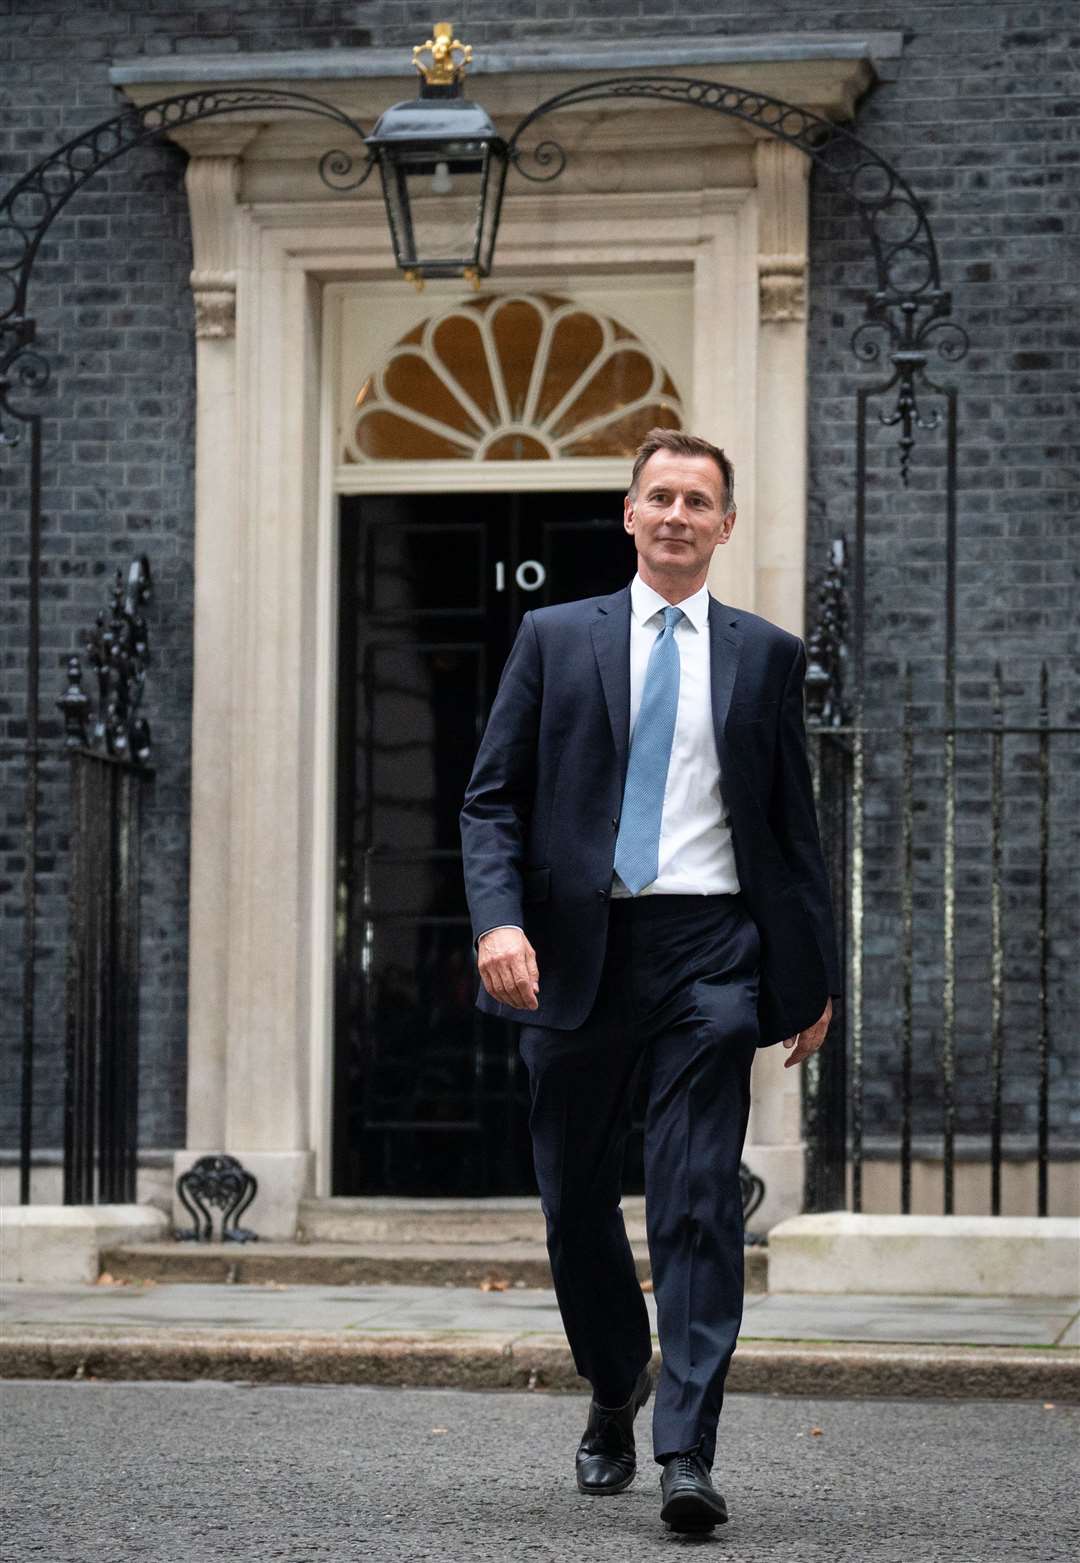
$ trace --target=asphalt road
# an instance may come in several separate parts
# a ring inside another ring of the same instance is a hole
[[[1076,1557],[1080,1407],[1045,1407],[1037,1403],[851,1401],[730,1397],[716,1466],[733,1518],[709,1540],[673,1536],[658,1521],[658,1469],[651,1461],[647,1413],[640,1421],[638,1481],[614,1499],[582,1498],[572,1482],[572,1456],[587,1407],[581,1396],[322,1387],[20,1382],[0,1385],[4,1516],[0,1555],[8,1563],[218,1563],[268,1563],[322,1563],[549,1559],[625,1563],[701,1548],[734,1563],[1055,1563]]]

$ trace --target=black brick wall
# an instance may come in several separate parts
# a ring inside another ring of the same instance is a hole
[[[1076,386],[1077,382],[1077,94],[1066,67],[1080,31],[1070,0],[1028,6],[977,0],[896,9],[789,1],[761,9],[707,0],[461,0],[458,31],[476,45],[520,39],[715,36],[763,31],[904,29],[907,42],[897,81],[880,84],[860,109],[857,131],[904,173],[927,202],[957,314],[971,332],[972,354],[952,375],[962,392],[959,641],[963,720],[986,720],[992,661],[1003,663],[1011,719],[1031,721],[1040,661],[1050,664],[1052,719],[1079,723]],[[182,154],[165,144],[134,152],[97,178],[52,229],[37,270],[33,306],[55,367],[46,420],[43,710],[49,742],[59,737],[52,702],[62,685],[62,663],[103,602],[111,572],[139,549],[150,554],[157,589],[150,616],[154,662],[148,696],[158,770],[146,807],[141,1141],[154,1146],[183,1141],[192,593],[193,340]],[[389,3],[200,4],[184,0],[0,0],[0,172],[6,184],[49,149],[122,106],[107,77],[109,64],[142,55],[410,45],[428,33],[430,7]],[[909,492],[897,484],[894,434],[873,438],[868,638],[877,712],[894,712],[904,661],[912,661],[918,710],[931,716],[941,707],[941,567],[940,442],[922,437]],[[842,195],[815,183],[812,229],[810,563],[816,577],[828,538],[851,527],[854,364],[847,347],[870,278],[857,225]],[[868,872],[868,1131],[895,1127],[896,995],[889,952],[896,925],[896,761],[885,744],[876,754]],[[1031,744],[1010,750],[1007,876],[1010,1052],[1007,1129],[1028,1132],[1033,1126],[1034,785]],[[1075,1051],[1078,785],[1063,744],[1053,793],[1057,835],[1052,882],[1053,1120],[1057,1134],[1080,1134],[1080,1075]],[[960,1129],[985,1125],[986,791],[966,746],[961,782],[964,897],[961,975]],[[43,787],[38,1143],[58,1143],[66,810],[63,766],[49,762]],[[4,596],[0,720],[5,740],[22,737],[26,556],[22,522],[26,463],[15,456],[2,467]],[[940,981],[940,789],[928,754],[919,787],[919,1012],[933,1036]],[[3,1062],[11,1079],[18,1043],[20,817],[18,765],[2,767]],[[932,1047],[919,1058],[920,1128],[935,1128],[938,1095]],[[15,1139],[17,1093],[5,1092],[0,1144]]]

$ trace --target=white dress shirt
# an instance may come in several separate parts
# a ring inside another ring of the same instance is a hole
[[[673,633],[680,657],[679,701],[662,812],[657,879],[638,894],[732,894],[739,890],[728,812],[724,805],[712,717],[709,594],[705,586],[677,604],[683,614]],[[663,624],[662,610],[670,604],[636,574],[631,584],[630,665],[630,740],[639,714],[650,653]],[[630,893],[615,874],[611,892],[613,897],[627,897]]]
[[[679,700],[662,813],[657,879],[638,894],[733,894],[739,890],[729,818],[724,805],[712,717],[710,636],[708,627],[709,593],[705,586],[676,605],[684,612],[673,633],[680,656]],[[670,604],[636,575],[631,583],[630,662],[630,739],[640,708],[650,651],[663,626],[662,610]],[[610,890],[613,898],[629,898],[630,893],[616,873]]]

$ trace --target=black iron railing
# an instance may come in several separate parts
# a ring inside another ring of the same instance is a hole
[[[138,944],[139,816],[143,775],[136,768],[101,755],[80,751],[71,756],[72,803],[71,938],[69,943],[65,1047],[64,1157],[63,1199],[65,1203],[130,1202],[135,1200],[137,1133],[138,1036]]]
[[[1071,1031],[1072,1017],[1052,1011],[1050,971],[1054,935],[1050,913],[1056,875],[1063,905],[1069,879],[1080,867],[1070,856],[1076,832],[1053,808],[1056,757],[1075,767],[1080,728],[1051,722],[1049,673],[1044,663],[1028,703],[1034,719],[1006,722],[1003,673],[996,665],[990,680],[990,721],[930,723],[915,715],[910,667],[904,671],[896,722],[845,723],[841,690],[842,644],[827,632],[810,637],[809,729],[821,828],[832,877],[849,978],[830,1041],[806,1076],[807,1209],[862,1208],[866,1139],[882,1154],[881,1107],[868,1137],[866,1106],[867,1077],[885,1068],[896,1099],[890,1127],[899,1166],[898,1209],[911,1212],[914,1149],[935,1119],[942,1170],[942,1212],[956,1209],[957,1144],[989,1163],[988,1212],[1002,1214],[1002,1171],[1007,1139],[1013,1158],[1021,1144],[1037,1167],[1033,1214],[1048,1215],[1054,1037]],[[844,561],[837,545],[823,595],[823,622]],[[1024,976],[1010,1005],[1009,952]],[[889,1068],[882,1033],[895,1040],[896,1066]],[[1006,864],[1006,843],[1022,851],[1022,862]],[[961,1102],[958,1095],[964,1073],[976,1079]]]
[[[119,570],[110,605],[87,638],[88,661],[95,676],[95,698],[83,691],[81,658],[69,659],[67,691],[57,703],[63,712],[71,767],[72,816],[70,901],[65,1040],[63,1197],[64,1203],[133,1202],[136,1192],[139,999],[140,800],[149,771],[150,733],[140,710],[148,653],[143,607],[150,595],[150,572],[145,558],[132,563],[126,582]]]

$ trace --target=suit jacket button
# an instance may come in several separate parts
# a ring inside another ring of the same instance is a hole
[[[608,898],[608,892],[603,889],[598,889],[596,893],[599,898],[605,900]]]
[[[618,817],[613,817],[611,821],[613,828],[617,829],[619,822]]]

